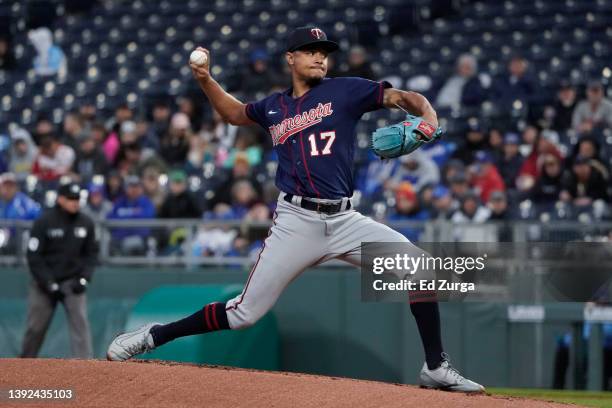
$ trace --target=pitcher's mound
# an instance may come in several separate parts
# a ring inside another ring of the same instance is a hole
[[[357,408],[374,407],[378,408],[407,407],[447,408],[458,407],[568,407],[566,405],[516,398],[507,398],[426,390],[411,386],[359,380],[290,373],[270,372],[202,366],[154,361],[112,362],[93,360],[17,359],[2,359],[0,363],[0,406],[19,407],[29,406],[114,407],[216,407],[225,408],[246,407],[250,408],[289,407],[338,407]],[[56,390],[71,390],[75,394],[71,400],[57,401],[44,400],[10,401],[8,393],[9,389]]]

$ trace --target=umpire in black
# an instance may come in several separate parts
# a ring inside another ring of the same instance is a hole
[[[30,285],[26,332],[23,341],[21,357],[36,357],[42,344],[58,301],[64,305],[69,325],[72,353],[75,358],[93,358],[91,334],[87,317],[86,290],[92,276],[97,255],[97,245],[95,240],[94,223],[90,218],[80,212],[80,188],[78,184],[70,183],[59,186],[56,207],[50,209],[34,222],[28,243],[27,260],[33,280]]]

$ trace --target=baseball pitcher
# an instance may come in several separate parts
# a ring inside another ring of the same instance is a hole
[[[334,259],[340,259],[356,266],[360,266],[361,242],[409,242],[403,235],[355,211],[350,199],[353,193],[353,164],[355,127],[364,113],[383,108],[401,108],[411,114],[402,123],[377,130],[372,139],[374,151],[383,158],[399,157],[441,136],[436,113],[426,98],[417,93],[395,89],[387,82],[376,82],[360,78],[326,78],[328,54],[337,50],[339,45],[328,40],[325,33],[318,27],[299,27],[289,35],[285,56],[292,75],[292,86],[284,92],[275,93],[259,101],[245,104],[226,92],[212,77],[209,71],[210,57],[208,50],[197,48],[206,55],[190,61],[194,77],[213,106],[226,121],[234,125],[260,125],[268,132],[278,155],[279,164],[275,182],[281,192],[273,219],[273,225],[241,294],[226,303],[211,303],[184,319],[167,324],[151,323],[137,330],[117,336],[108,347],[107,359],[122,361],[160,346],[179,337],[221,330],[235,330],[251,326],[271,309],[287,285],[309,267]],[[410,294],[410,307],[416,321],[425,351],[425,362],[420,374],[420,383],[422,387],[468,392],[483,392],[483,386],[461,376],[450,364],[442,346],[439,311],[434,291]],[[415,254],[423,252],[414,245]]]

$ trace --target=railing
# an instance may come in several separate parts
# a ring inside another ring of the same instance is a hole
[[[259,245],[267,236],[271,222],[233,221],[212,221],[176,219],[166,220],[152,219],[148,220],[101,220],[96,223],[96,233],[99,244],[99,260],[101,264],[114,265],[175,265],[188,267],[206,265],[229,265],[244,266],[254,261]],[[387,224],[415,241],[430,242],[529,242],[540,241],[553,242],[606,240],[612,230],[612,223],[583,223],[566,221],[549,223],[523,221],[454,224],[447,221],[416,222],[412,221],[395,221]],[[0,265],[17,265],[24,264],[31,221],[0,220]],[[235,241],[239,238],[240,245]]]

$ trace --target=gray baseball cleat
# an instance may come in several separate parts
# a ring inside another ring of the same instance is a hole
[[[125,361],[135,356],[155,349],[155,345],[150,330],[154,327],[161,324],[159,323],[149,323],[136,330],[127,332],[119,335],[115,337],[109,346],[107,353],[107,359],[111,361]]]
[[[419,383],[422,388],[446,390],[447,391],[453,391],[475,393],[480,393],[485,392],[485,388],[481,385],[464,377],[454,368],[451,365],[446,354],[443,354],[444,359],[438,368],[429,371],[427,364],[425,362],[420,373],[420,379]]]

